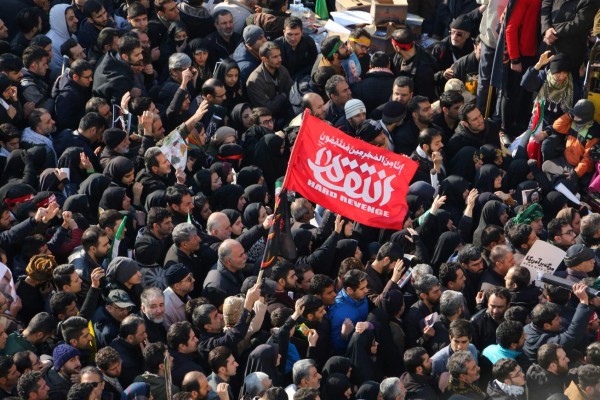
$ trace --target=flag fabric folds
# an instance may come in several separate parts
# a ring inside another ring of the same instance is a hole
[[[287,191],[283,189],[276,199],[273,223],[270,228],[261,265],[261,269],[273,266],[279,256],[289,260],[296,260],[296,247],[291,232],[291,228],[290,207],[287,195]]]
[[[334,212],[365,225],[378,228],[401,229],[408,209],[406,198],[409,184],[417,168],[417,163],[409,158],[369,144],[349,136],[306,112],[294,146],[283,186],[288,190],[298,192],[308,199]]]

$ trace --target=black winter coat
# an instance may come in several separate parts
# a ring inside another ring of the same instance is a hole
[[[117,53],[107,53],[98,64],[95,71],[93,81],[93,95],[105,98],[111,104],[119,105],[121,100],[122,96],[133,88],[134,80],[134,75],[133,71],[129,65],[123,61]]]

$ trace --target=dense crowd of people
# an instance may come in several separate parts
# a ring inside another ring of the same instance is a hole
[[[0,399],[42,400],[189,399],[333,400],[474,399],[600,399],[600,300],[592,289],[600,290],[600,215],[592,211],[599,191],[600,130],[595,104],[587,98],[583,80],[591,48],[600,32],[600,0],[408,0],[408,11],[424,18],[420,28],[399,26],[391,34],[389,52],[373,50],[371,27],[357,27],[347,37],[310,35],[313,20],[295,6],[290,14],[287,0],[1,0],[0,9]],[[289,201],[295,256],[261,270],[274,207],[305,112],[364,142],[411,158],[418,166],[405,198],[409,209],[400,230],[378,229],[335,213],[296,194],[284,192],[280,201]],[[537,241],[546,241],[566,254],[554,274],[572,283],[570,288],[537,282],[535,272],[520,264]],[[164,140],[170,135],[186,142],[188,159],[179,165]],[[494,57],[504,51],[502,64]]]

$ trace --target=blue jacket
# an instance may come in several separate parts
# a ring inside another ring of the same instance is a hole
[[[347,340],[341,337],[341,328],[345,319],[348,318],[356,325],[357,322],[366,321],[368,314],[368,301],[366,297],[359,301],[352,299],[343,288],[337,295],[334,304],[329,308],[328,312],[331,322],[331,333],[333,346],[336,353],[344,353],[349,341],[349,336]]]
[[[484,349],[482,353],[484,357],[488,358],[493,365],[499,360],[505,358],[516,359],[522,352],[503,348],[498,344],[494,344],[488,346]]]

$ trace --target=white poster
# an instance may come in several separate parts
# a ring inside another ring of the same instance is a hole
[[[521,266],[528,268],[531,274],[531,280],[532,282],[537,279],[538,274],[544,273],[553,274],[563,260],[566,254],[566,252],[551,244],[541,240],[537,240],[528,252],[520,265]]]

